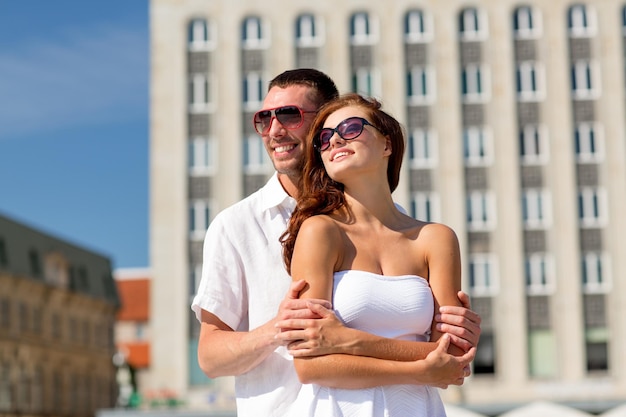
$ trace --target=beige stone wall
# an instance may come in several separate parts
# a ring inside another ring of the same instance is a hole
[[[626,263],[620,238],[626,231],[626,191],[626,131],[624,123],[624,37],[621,18],[623,3],[616,0],[599,0],[584,2],[595,11],[598,32],[590,41],[591,57],[599,68],[601,92],[594,100],[595,121],[603,126],[605,157],[597,166],[598,182],[607,192],[608,223],[602,227],[601,244],[609,259],[610,291],[606,295],[609,342],[609,372],[587,372],[585,365],[584,327],[581,282],[581,242],[577,206],[577,164],[573,150],[574,121],[566,11],[572,3],[564,0],[526,2],[541,11],[543,32],[536,43],[536,59],[545,68],[545,96],[540,105],[540,119],[549,132],[549,162],[543,169],[544,186],[551,194],[552,223],[546,231],[546,246],[554,261],[556,291],[550,295],[551,318],[558,350],[557,376],[546,379],[529,377],[528,337],[524,267],[524,232],[520,200],[521,186],[515,81],[515,54],[512,30],[512,11],[520,4],[512,0],[486,0],[470,3],[458,0],[436,1],[324,1],[285,0],[266,3],[253,1],[151,0],[151,267],[154,275],[152,309],[153,388],[166,386],[182,393],[188,391],[189,249],[187,226],[187,180],[186,25],[192,17],[207,17],[218,29],[211,70],[216,83],[213,128],[219,143],[219,168],[212,180],[214,198],[220,210],[242,198],[242,114],[240,24],[247,15],[261,16],[270,29],[270,47],[263,52],[267,80],[295,64],[294,22],[297,15],[307,11],[323,18],[325,43],[320,51],[319,68],[329,74],[343,92],[350,88],[348,21],[351,13],[365,10],[377,19],[381,32],[372,59],[380,77],[385,107],[407,124],[402,34],[404,13],[410,8],[421,8],[430,14],[435,34],[428,47],[428,58],[436,74],[436,98],[429,108],[431,125],[439,137],[439,162],[430,173],[440,200],[442,221],[457,230],[465,260],[470,249],[465,206],[466,184],[462,136],[463,112],[460,94],[460,56],[462,47],[458,33],[458,14],[463,7],[475,6],[485,13],[489,35],[481,42],[482,61],[490,71],[490,98],[483,103],[484,121],[493,135],[494,161],[485,170],[490,190],[496,197],[497,226],[488,233],[498,264],[498,291],[492,302],[496,374],[471,377],[462,389],[452,388],[442,394],[451,402],[477,404],[525,402],[541,398],[562,401],[626,399],[626,363],[620,349],[626,342],[626,327],[619,323],[626,313]],[[395,199],[405,207],[410,204],[408,163]],[[470,273],[464,264],[464,278]]]

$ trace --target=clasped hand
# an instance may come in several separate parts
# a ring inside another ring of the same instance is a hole
[[[280,305],[275,326],[279,331],[274,337],[288,348],[290,354],[295,357],[318,356],[339,352],[344,342],[338,336],[342,333],[337,330],[345,328],[331,309],[331,304],[328,300],[318,299],[297,299],[298,295],[306,283],[302,280],[293,283],[288,294]]]
[[[277,331],[274,337],[281,344],[286,346],[293,357],[312,357],[336,353],[351,354],[355,345],[354,330],[346,327],[336,316],[329,301],[320,299],[298,299],[298,294],[305,285],[305,281],[297,281],[292,284],[288,293],[281,303],[274,325]],[[428,380],[427,385],[446,388],[450,385],[462,385],[465,378],[470,375],[470,364],[476,353],[476,347],[480,334],[480,317],[469,309],[469,298],[461,292],[459,296],[464,307],[442,307],[441,313],[436,316],[436,320],[443,323],[445,334],[439,339],[437,348],[428,354],[424,360],[427,370],[424,375],[424,368],[419,372],[421,381]],[[458,357],[448,353],[449,344],[457,345],[467,353]],[[414,362],[417,366],[419,360]]]

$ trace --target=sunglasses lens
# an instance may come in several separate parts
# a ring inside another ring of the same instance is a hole
[[[362,120],[358,118],[351,118],[344,121],[337,129],[340,136],[344,139],[348,140],[353,139],[357,137],[362,133],[364,125]]]
[[[294,129],[300,127],[303,122],[303,112],[296,106],[285,106],[269,110],[262,110],[256,113],[255,113],[253,122],[256,130],[259,134],[267,134],[270,128],[273,116],[275,117],[282,126],[287,129]]]
[[[271,111],[260,111],[255,114],[254,118],[254,122],[255,128],[258,133],[262,134],[266,133],[270,126],[272,116]]]
[[[359,117],[352,117],[343,121],[335,128],[323,128],[320,132],[315,143],[316,147],[321,151],[325,150],[329,147],[331,139],[336,132],[343,140],[351,140],[357,138],[363,132],[364,126],[367,122],[369,124],[366,120]]]
[[[318,146],[320,150],[324,150],[329,146],[330,142],[331,139],[334,133],[334,129],[326,128],[325,128],[320,131],[318,138]]]
[[[295,106],[285,106],[275,110],[275,114],[278,121],[286,128],[295,128],[299,127],[302,123],[303,119],[302,114],[299,108]]]

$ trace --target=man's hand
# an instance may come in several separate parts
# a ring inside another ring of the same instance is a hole
[[[345,327],[330,308],[330,302],[323,300],[306,299],[306,306],[313,316],[309,317],[302,317],[287,319],[277,322],[276,326],[282,330],[276,337],[288,345],[289,353],[295,357],[304,357],[317,356],[341,352],[345,352],[340,348],[344,347],[345,341],[338,337],[344,333],[337,331]],[[301,312],[299,315],[304,316]]]
[[[427,385],[445,389],[450,385],[462,385],[465,378],[471,375],[470,364],[476,355],[476,348],[472,347],[462,356],[457,357],[447,353],[450,344],[451,338],[449,334],[445,334],[437,341],[438,345],[436,349],[428,354],[424,361],[425,361],[427,372],[432,378]],[[423,379],[424,375],[420,375],[420,379]]]
[[[481,320],[480,316],[471,309],[469,297],[465,292],[459,290],[458,297],[462,304],[462,307],[452,306],[440,306],[439,313],[434,316],[437,322],[436,329],[450,335],[450,342],[467,353],[472,348],[477,346],[481,332],[480,326]]]
[[[222,376],[240,375],[251,370],[268,357],[279,346],[285,343],[275,337],[280,329],[275,325],[278,321],[293,319],[312,319],[319,316],[308,308],[309,301],[297,299],[299,294],[306,284],[303,280],[291,284],[290,288],[281,303],[275,317],[262,325],[250,331],[235,331],[216,316],[208,311],[202,310],[201,324],[198,349],[198,363],[205,374],[211,378],[216,378]],[[321,304],[330,307],[330,303],[325,300],[315,300]]]
[[[285,297],[278,308],[274,325],[281,332],[292,330],[303,330],[307,327],[297,327],[303,324],[309,324],[315,320],[321,318],[318,312],[314,311],[309,308],[312,305],[318,305],[326,312],[331,306],[330,301],[326,300],[310,299],[299,299],[298,296],[306,285],[306,281],[300,280],[292,283]],[[292,334],[287,336],[280,334],[276,337],[287,344],[299,339],[290,338],[297,335]]]

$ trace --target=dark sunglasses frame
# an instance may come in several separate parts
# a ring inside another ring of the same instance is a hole
[[[304,122],[304,114],[309,113],[316,113],[316,110],[310,111],[304,110],[298,106],[294,105],[287,105],[274,108],[261,110],[255,113],[253,117],[253,124],[258,134],[263,135],[268,133],[273,119],[276,119],[285,129],[292,130],[301,127]],[[296,123],[286,118],[296,116],[294,115],[299,114],[299,119]],[[297,113],[293,111],[297,109]],[[290,111],[287,114],[286,111]]]
[[[343,140],[352,140],[358,138],[363,132],[365,125],[368,125],[380,131],[380,130],[366,119],[361,117],[354,116],[345,119],[338,124],[335,128],[323,128],[315,137],[313,143],[314,148],[320,152],[324,151],[330,147],[330,141],[336,132]],[[348,126],[352,126],[355,121],[360,122],[360,129],[358,131],[349,131],[346,137],[346,130]],[[326,139],[322,139],[322,136],[326,133],[328,134]]]

